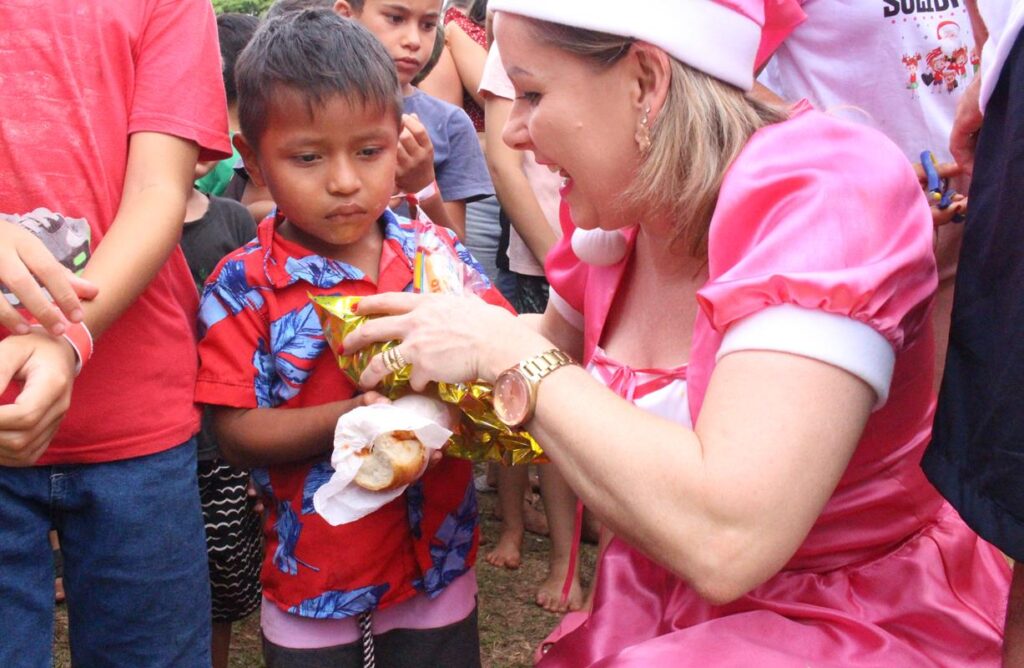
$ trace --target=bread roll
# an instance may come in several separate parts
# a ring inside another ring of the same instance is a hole
[[[422,474],[427,462],[426,449],[412,431],[394,431],[379,435],[373,441],[369,452],[363,456],[364,460],[355,478],[355,483],[365,489],[372,491],[388,491],[413,482]]]

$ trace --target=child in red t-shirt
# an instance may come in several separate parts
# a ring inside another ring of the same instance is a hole
[[[63,554],[72,663],[84,666],[210,666],[209,586],[195,469],[195,440],[199,415],[193,404],[196,370],[195,319],[198,297],[178,245],[195,160],[224,159],[230,152],[214,12],[208,0],[50,0],[38,3],[0,2],[0,68],[2,72],[0,212],[22,219],[31,212],[35,221],[27,227],[44,238],[58,234],[58,246],[45,244],[28,230],[0,219],[0,284],[47,328],[31,328],[0,295],[0,621],[0,666],[44,666],[53,663],[54,571],[48,530],[57,529]],[[85,285],[69,278],[49,249],[55,248],[91,287],[74,297]],[[88,223],[69,237],[62,220]],[[47,286],[52,305],[32,278]]]
[[[479,658],[473,565],[477,547],[477,515],[470,463],[445,457],[394,501],[355,523],[332,527],[313,510],[312,495],[332,474],[329,460],[335,423],[345,411],[383,398],[373,393],[361,395],[339,370],[324,339],[308,295],[363,295],[411,289],[415,238],[412,226],[386,209],[394,187],[402,103],[394,66],[384,49],[365,28],[320,9],[273,18],[262,27],[236,64],[241,132],[234,139],[253,181],[269,189],[279,210],[260,224],[256,239],[223,260],[207,284],[200,309],[201,335],[197,400],[214,406],[214,424],[223,455],[237,464],[255,467],[252,475],[266,503],[262,620],[265,659],[270,666],[308,665],[315,655],[318,664],[362,666],[365,651],[373,650],[387,666],[478,666]],[[447,230],[427,225],[426,229],[470,262],[469,255]],[[493,287],[484,298],[504,303]]]

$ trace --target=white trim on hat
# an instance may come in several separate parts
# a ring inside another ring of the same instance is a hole
[[[636,0],[630,3],[598,2],[591,0],[490,0],[489,8],[565,25],[630,37],[653,44],[679,60],[714,77],[748,91],[752,88],[754,64],[761,38],[761,26],[750,18],[713,0]]]

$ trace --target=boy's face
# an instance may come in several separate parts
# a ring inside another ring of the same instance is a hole
[[[343,14],[352,16],[370,30],[383,44],[395,63],[400,83],[406,88],[430,58],[435,42],[437,25],[440,19],[441,0],[365,0],[363,8],[358,14],[350,10],[345,0],[340,0],[336,5],[336,10]]]
[[[394,116],[339,95],[310,110],[305,100],[293,91],[278,90],[268,108],[266,128],[255,150],[243,138],[237,143],[248,171],[258,186],[266,186],[286,220],[278,232],[324,257],[344,260],[368,238],[368,232],[382,214],[394,190],[397,159],[398,126]]]

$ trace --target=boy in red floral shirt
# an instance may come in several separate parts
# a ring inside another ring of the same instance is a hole
[[[275,18],[262,27],[236,64],[241,132],[235,140],[252,180],[269,189],[279,210],[259,225],[257,239],[224,259],[206,286],[200,310],[202,332],[197,400],[215,406],[215,427],[224,455],[239,465],[257,467],[252,474],[266,502],[266,552],[262,571],[264,654],[268,666],[330,665],[362,666],[365,651],[375,651],[383,666],[478,666],[479,660],[473,565],[477,544],[477,512],[469,462],[445,458],[394,501],[355,523],[332,527],[313,510],[312,495],[332,474],[329,460],[335,423],[349,409],[383,399],[372,393],[355,397],[357,390],[337,368],[307,295],[363,295],[411,289],[415,237],[411,225],[386,209],[394,187],[402,103],[393,63],[379,43],[363,27],[320,9]],[[426,228],[472,263],[464,248],[444,228]],[[503,304],[493,287],[485,298]]]

